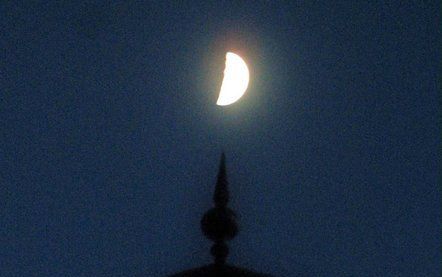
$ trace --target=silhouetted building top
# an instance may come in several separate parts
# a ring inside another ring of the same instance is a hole
[[[254,272],[249,270],[236,267],[227,265],[225,265],[218,267],[214,264],[205,266],[199,268],[187,270],[170,276],[171,277],[216,277],[222,277],[226,276],[231,277],[271,277],[271,275],[268,275]]]
[[[214,242],[211,248],[211,253],[214,258],[214,263],[209,265],[184,271],[170,276],[171,277],[210,277],[214,276],[219,277],[240,277],[270,277],[270,275],[261,274],[248,270],[226,264],[226,259],[229,253],[229,248],[225,242],[234,238],[238,231],[235,213],[227,206],[229,199],[228,185],[224,153],[222,153],[213,200],[215,205],[203,215],[201,222],[201,227],[202,231],[206,237]]]

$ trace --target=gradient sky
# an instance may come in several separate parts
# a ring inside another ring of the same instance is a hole
[[[238,212],[241,232],[231,244],[230,263],[279,276],[438,276],[441,270],[441,211],[438,172],[440,168],[440,116],[438,95],[441,57],[440,1],[335,1],[286,1],[220,1],[147,1],[143,3],[127,1],[43,1],[39,4],[17,1],[0,2],[0,276],[161,276],[211,262],[210,243],[201,234],[199,227],[200,216],[210,207],[220,153],[225,150],[232,200],[230,206]],[[224,108],[214,105],[220,85],[226,50],[243,56],[250,66],[251,82],[246,95],[234,105]]]

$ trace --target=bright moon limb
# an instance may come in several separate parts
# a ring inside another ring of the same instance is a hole
[[[224,76],[220,92],[219,97],[216,104],[220,106],[224,106],[229,105],[237,101],[245,92],[248,86],[249,80],[249,71],[247,66],[243,59],[238,55],[231,52],[227,52],[226,57],[226,63],[224,72]]]

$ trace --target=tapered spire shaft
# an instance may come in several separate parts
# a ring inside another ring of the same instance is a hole
[[[220,265],[225,263],[229,250],[225,241],[234,238],[238,231],[235,214],[227,205],[229,198],[228,186],[225,159],[225,154],[222,153],[213,200],[214,200],[215,207],[205,213],[201,221],[201,228],[206,237],[215,242],[211,249],[211,253],[214,257],[216,264]]]
[[[224,151],[221,156],[221,158],[219,168],[215,190],[213,199],[216,207],[224,207],[227,205],[229,198],[228,184],[227,177],[225,161],[225,156]]]

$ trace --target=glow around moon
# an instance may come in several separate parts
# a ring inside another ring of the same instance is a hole
[[[246,90],[248,86],[249,80],[249,70],[246,64],[242,58],[238,55],[231,52],[227,52],[226,57],[226,63],[224,72],[224,76],[220,92],[219,97],[216,104],[220,106],[224,106],[229,105],[235,102],[242,97]]]

